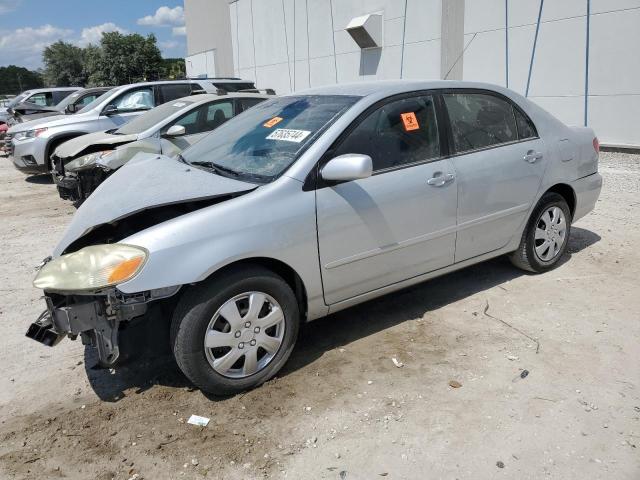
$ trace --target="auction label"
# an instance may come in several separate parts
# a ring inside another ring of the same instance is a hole
[[[266,139],[275,140],[285,141],[297,143],[301,143],[305,138],[311,134],[311,131],[288,129],[275,129],[271,134],[266,137]]]

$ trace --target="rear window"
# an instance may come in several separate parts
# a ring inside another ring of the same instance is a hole
[[[453,137],[455,149],[458,153],[468,151],[476,150],[519,140],[513,106],[505,100],[494,95],[478,93],[447,93],[443,96],[449,116]]]

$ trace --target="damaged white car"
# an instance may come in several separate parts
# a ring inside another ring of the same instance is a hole
[[[567,247],[571,225],[594,208],[603,183],[598,171],[598,141],[590,128],[568,127],[533,103],[508,89],[479,83],[392,81],[330,86],[265,101],[223,125],[178,157],[151,156],[132,160],[99,187],[78,210],[61,241],[39,271],[33,284],[44,291],[47,308],[26,335],[50,346],[66,336],[96,346],[102,364],[113,365],[123,356],[130,325],[141,323],[156,331],[168,330],[166,339],[182,372],[200,389],[215,394],[228,394],[257,386],[277,374],[293,350],[300,324],[396,290],[507,253],[516,266],[537,273],[556,267]]]
[[[119,128],[85,135],[72,139],[57,148],[52,157],[53,170],[52,174],[61,198],[74,201],[83,201],[108,177],[139,153],[154,153],[166,156],[174,156],[195,143],[234,116],[263,101],[270,96],[257,93],[228,93],[222,92],[218,94],[205,94],[188,96],[159,106],[137,117]]]

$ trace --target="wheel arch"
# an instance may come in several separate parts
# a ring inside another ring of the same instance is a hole
[[[48,171],[52,169],[51,158],[50,158],[56,148],[63,143],[74,138],[88,134],[85,132],[67,132],[51,137],[47,143],[45,151],[45,155],[44,159],[46,163]]]
[[[308,303],[307,291],[301,276],[289,265],[283,261],[268,257],[250,257],[231,262],[218,269],[213,272],[199,283],[210,280],[212,278],[223,275],[228,272],[243,266],[259,266],[267,269],[280,276],[292,289],[296,296],[300,311],[301,318],[304,323],[307,319]]]
[[[560,195],[564,198],[568,205],[571,213],[572,219],[575,215],[576,205],[577,201],[575,192],[573,188],[569,185],[564,183],[558,183],[547,189],[545,193],[556,193]]]

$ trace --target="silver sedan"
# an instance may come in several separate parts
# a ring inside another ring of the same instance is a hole
[[[179,367],[196,386],[215,394],[227,394],[254,387],[274,376],[286,362],[296,342],[299,325],[390,292],[507,253],[517,267],[540,274],[556,266],[566,251],[571,225],[594,208],[603,181],[598,172],[598,142],[591,128],[568,127],[530,101],[509,90],[481,83],[390,81],[326,87],[269,100],[232,119],[175,159],[155,155],[131,161],[106,181],[77,212],[61,242],[36,276],[34,284],[44,290],[48,310],[27,331],[30,337],[52,346],[66,335],[96,346],[102,364],[113,365],[127,354],[127,341],[135,330],[128,325],[144,325],[156,334],[164,328]]]

